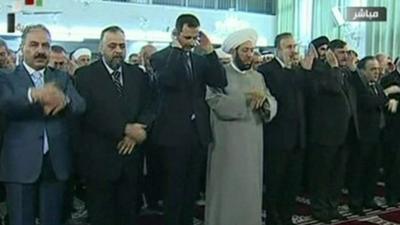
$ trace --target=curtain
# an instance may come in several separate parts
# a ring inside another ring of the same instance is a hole
[[[368,6],[382,6],[387,8],[387,22],[371,22],[367,23],[366,42],[366,53],[370,55],[374,55],[378,53],[384,53],[394,57],[400,56],[400,1],[396,0],[368,0]]]
[[[325,34],[329,39],[342,38],[343,28],[339,28],[334,19],[331,9],[336,6],[337,6],[344,16],[344,9],[349,1],[343,0],[308,0],[310,1],[302,0],[301,1],[295,0],[278,0],[277,11],[277,29],[278,33],[287,32],[291,32],[296,37],[301,38],[304,42],[307,38],[310,41],[315,38]],[[307,30],[308,34],[304,34],[305,30]]]
[[[304,41],[306,38],[307,42],[309,38],[309,31],[311,27],[311,18],[305,18],[304,12],[307,12],[304,7],[311,7],[312,3],[312,0],[304,0],[300,1],[296,0],[277,0],[277,12],[276,16],[277,20],[277,34],[285,32],[289,32],[293,34],[297,41]]]
[[[343,2],[339,0],[313,0],[313,4],[312,27],[312,39],[316,38],[322,35],[326,36],[331,40],[338,38],[343,38],[343,33],[341,29],[336,23],[333,15],[331,10],[334,6],[338,7],[340,12],[344,15],[344,9],[346,1]]]

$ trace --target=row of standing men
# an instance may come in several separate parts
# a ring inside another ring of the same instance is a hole
[[[204,152],[213,138],[209,158],[206,215],[206,224],[261,224],[261,204],[263,175],[266,188],[264,203],[267,213],[267,224],[290,224],[300,183],[303,160],[306,154],[308,158],[307,170],[313,217],[324,222],[343,217],[337,210],[340,193],[346,173],[350,178],[348,183],[352,210],[360,214],[363,207],[374,207],[373,192],[379,166],[376,155],[383,136],[391,160],[387,167],[387,199],[392,205],[398,201],[396,159],[398,145],[395,136],[399,87],[398,69],[378,82],[378,65],[373,57],[366,57],[356,65],[354,59],[348,55],[347,44],[340,40],[329,41],[326,37],[316,39],[305,58],[297,67],[293,62],[297,47],[293,36],[286,32],[275,38],[276,56],[272,61],[258,67],[258,72],[251,67],[257,35],[252,29],[234,33],[225,40],[223,48],[234,57],[231,64],[222,67],[207,36],[199,31],[200,22],[192,15],[185,14],[178,17],[171,46],[154,54],[151,61],[157,89],[154,93],[147,76],[138,67],[122,63],[125,56],[125,39],[123,30],[115,26],[104,29],[100,38],[101,59],[76,71],[74,81],[60,71],[47,68],[50,40],[50,32],[42,25],[27,26],[22,36],[23,63],[13,72],[0,76],[0,108],[8,120],[2,147],[0,178],[6,185],[11,225],[31,224],[38,212],[42,224],[61,224],[61,213],[65,181],[71,173],[71,162],[69,132],[77,128],[75,115],[79,115],[79,147],[83,149],[79,158],[79,170],[86,179],[88,190],[88,207],[91,224],[136,224],[137,180],[140,172],[141,158],[136,153],[145,138],[154,145],[161,155],[165,179],[164,190],[165,222],[169,225],[188,225],[193,223],[194,209],[193,204],[197,196]],[[196,45],[197,40],[205,55],[193,54],[190,50]],[[211,107],[211,124],[209,119]]]

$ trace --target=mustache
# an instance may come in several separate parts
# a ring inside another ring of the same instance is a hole
[[[47,55],[39,53],[40,54],[35,55],[34,58],[35,59],[47,59]]]
[[[121,55],[116,55],[111,58],[116,59],[120,59],[124,57]]]

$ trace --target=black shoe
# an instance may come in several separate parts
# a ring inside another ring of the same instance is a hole
[[[267,214],[266,221],[266,225],[283,225],[283,222],[282,222],[280,217],[276,211],[274,211],[268,214],[268,211]]]
[[[376,204],[375,202],[370,202],[365,204],[364,203],[364,208],[368,209],[377,210],[385,210],[385,208]]]
[[[324,212],[320,212],[316,213],[312,213],[312,216],[314,219],[326,224],[329,224],[331,220],[332,219],[328,213]]]
[[[361,216],[365,216],[366,215],[362,208],[363,207],[350,207],[350,209],[351,213],[357,215]]]
[[[292,220],[292,216],[290,215],[291,216],[287,215],[282,215],[281,217],[281,221],[283,225],[294,225],[294,224]]]
[[[341,220],[345,220],[348,218],[346,217],[341,214],[336,210],[332,210],[330,213],[330,217],[333,219]]]
[[[386,202],[387,200],[387,206],[390,207],[397,207],[397,202],[392,198],[387,198]]]

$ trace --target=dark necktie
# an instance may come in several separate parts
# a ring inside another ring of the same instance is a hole
[[[369,84],[370,88],[375,95],[378,95],[378,91],[376,85],[376,83],[374,82],[370,82]]]
[[[122,96],[122,90],[123,86],[122,88],[121,77],[121,72],[117,70],[115,70],[111,75],[112,80],[118,92],[119,96]]]
[[[193,73],[191,61],[190,52],[185,52],[183,55],[185,69],[186,71],[186,75],[189,81],[193,81]]]

